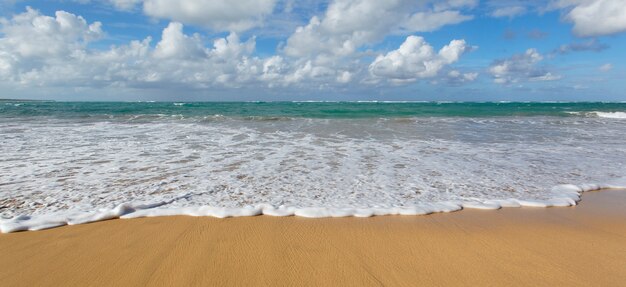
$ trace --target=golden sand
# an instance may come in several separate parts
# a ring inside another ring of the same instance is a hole
[[[185,217],[166,217],[108,221],[76,226],[69,226],[43,231],[0,234],[0,286],[177,286],[184,285],[207,286],[240,285],[380,286],[459,285],[542,286],[626,286],[626,191],[603,191],[585,194],[579,206],[567,208],[511,208],[494,211],[468,210],[453,213],[424,216],[390,216],[367,218],[308,219],[295,217],[277,218],[266,216],[222,219]]]

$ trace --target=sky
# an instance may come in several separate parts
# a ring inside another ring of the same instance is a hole
[[[482,0],[329,0],[58,0],[36,1],[0,0],[0,98],[100,101],[230,101],[335,100],[428,101],[626,101],[626,0],[556,0],[550,1]]]

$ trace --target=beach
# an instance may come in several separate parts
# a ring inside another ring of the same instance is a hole
[[[282,286],[287,285],[402,286],[431,285],[584,286],[619,286],[626,281],[626,189],[584,193],[582,202],[574,207],[535,208],[505,208],[498,210],[467,210],[423,216],[382,216],[366,218],[325,218],[319,219],[261,216],[223,219],[181,216],[111,220],[39,231],[0,234],[0,280],[2,286],[162,286],[185,285],[203,286],[248,285]]]
[[[0,175],[0,286],[554,286],[626,286],[626,90],[624,58],[626,43],[626,0],[510,1],[416,1],[332,0],[324,1],[184,0],[34,1],[0,0]]]

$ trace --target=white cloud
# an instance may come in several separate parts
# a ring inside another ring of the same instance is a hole
[[[433,1],[433,10],[436,11],[442,11],[450,9],[469,8],[473,8],[479,4],[479,0],[449,0],[445,1]]]
[[[450,84],[456,84],[456,85],[464,83],[472,82],[476,80],[478,78],[479,74],[475,72],[463,73],[457,70],[452,70],[448,72],[447,77],[447,82]]]
[[[220,38],[214,41],[214,49],[210,52],[214,56],[226,60],[231,59],[235,59],[243,56],[247,56],[251,55],[254,51],[256,45],[255,38],[253,37],[242,43],[236,33],[232,32],[225,38]]]
[[[626,3],[622,0],[553,0],[547,5],[546,10],[561,9],[565,10],[565,14],[563,18],[567,21],[574,24],[573,31],[577,36],[586,37],[590,37],[607,35],[619,33],[626,31]]]
[[[4,36],[0,44],[3,50],[10,50],[22,57],[44,57],[64,55],[70,54],[76,50],[82,48],[89,42],[98,39],[104,35],[99,21],[88,25],[84,18],[64,11],[57,11],[54,17],[42,15],[37,10],[27,7],[26,12],[15,16],[11,20],[4,19],[0,19],[0,31]]]
[[[183,27],[182,23],[172,22],[163,30],[161,41],[156,46],[154,53],[155,57],[160,58],[184,58],[195,59],[205,57],[207,53],[198,34],[194,34],[193,36],[188,36],[183,33]]]
[[[55,87],[69,89],[96,88],[103,91],[122,89],[193,90],[226,90],[222,88],[244,88],[295,89],[299,90],[340,87],[356,83],[366,83],[369,78],[384,83],[409,82],[419,78],[433,79],[445,67],[457,61],[468,48],[463,40],[456,40],[436,51],[420,37],[411,36],[398,50],[379,56],[380,60],[371,63],[363,61],[362,56],[332,51],[306,57],[294,57],[288,54],[279,54],[262,57],[255,55],[256,38],[252,36],[242,40],[235,32],[210,42],[203,35],[185,33],[185,25],[179,22],[170,22],[162,31],[161,36],[153,41],[151,37],[105,48],[89,44],[104,37],[100,22],[89,23],[80,16],[61,11],[51,17],[29,8],[23,13],[1,20],[0,49],[0,81],[3,85],[31,89],[38,87],[49,89]],[[385,67],[387,61],[398,61],[402,64],[397,67]],[[334,31],[341,31],[341,27],[333,27]],[[362,39],[357,35],[348,39]],[[461,75],[469,80],[472,75]]]
[[[11,79],[12,79],[13,69],[15,65],[16,61],[16,57],[10,54],[5,51],[0,50],[0,78]]]
[[[396,0],[392,1],[364,0],[336,0],[330,3],[323,17],[312,17],[307,26],[299,27],[288,39],[284,51],[290,57],[311,57],[323,54],[330,56],[344,56],[352,54],[360,47],[380,41],[390,33],[398,31],[405,33],[433,31],[447,25],[455,24],[472,19],[472,16],[464,15],[458,10],[445,10],[466,7],[473,7],[477,1],[458,0],[450,1],[433,1],[434,5],[429,5],[429,1]]]
[[[319,80],[323,79],[330,80],[334,77],[337,83],[350,82],[358,76],[366,77],[370,75],[368,67],[362,67],[360,63],[353,63],[360,58],[358,51],[362,47],[376,43],[382,40],[391,33],[408,33],[418,31],[434,31],[446,25],[455,24],[472,19],[472,16],[464,15],[458,10],[451,10],[475,6],[477,2],[473,0],[433,1],[418,2],[407,0],[381,1],[373,0],[336,0],[331,2],[322,16],[312,16],[308,24],[297,28],[293,34],[288,38],[286,44],[282,50],[295,68],[294,74],[287,77],[286,82],[291,83],[305,79]],[[445,58],[439,57],[440,63]]]
[[[37,10],[28,9],[25,13],[16,15],[10,20],[2,20],[2,31],[3,35],[0,39],[0,79],[25,86],[45,86],[94,87],[103,86],[126,87],[142,87],[184,84],[191,89],[215,85],[234,86],[259,78],[264,60],[250,57],[256,45],[254,37],[242,43],[236,34],[232,33],[226,37],[215,40],[212,48],[206,48],[199,35],[184,35],[183,24],[172,22],[164,29],[160,40],[153,49],[150,45],[151,38],[147,38],[142,41],[132,41],[127,45],[113,47],[107,50],[92,50],[87,48],[87,43],[102,36],[101,23],[88,24],[82,17],[61,11],[57,12],[55,17],[43,16]]]
[[[545,74],[531,75],[528,79],[531,81],[551,81],[558,80],[562,78],[560,75],[554,75],[550,72],[546,72]]]
[[[565,16],[567,20],[574,23],[573,32],[580,36],[594,36],[607,35],[626,31],[626,3],[622,0],[597,0],[595,1],[585,1],[576,6]]]
[[[601,65],[598,69],[603,72],[607,72],[613,69],[613,65],[611,63],[608,63]]]
[[[281,81],[289,68],[281,56],[272,56],[272,57],[265,59],[262,64],[262,72],[260,76],[260,80],[268,83],[271,88]]]
[[[373,61],[369,67],[369,71],[373,77],[387,79],[397,82],[411,82],[421,78],[431,78],[436,76],[442,68],[457,61],[462,53],[464,53],[468,48],[464,40],[452,40],[449,45],[444,46],[438,53],[421,37],[417,36],[408,36],[403,44],[396,50],[390,52],[385,55],[380,55]]]
[[[163,29],[160,40],[152,47],[150,37],[140,41],[132,41],[126,45],[114,46],[106,50],[88,49],[87,43],[103,35],[99,22],[90,25],[80,16],[58,11],[56,18],[45,16],[34,10],[30,9],[2,22],[3,35],[0,39],[0,81],[28,87],[90,87],[184,89],[198,89],[228,87],[277,87],[296,86],[300,87],[350,83],[357,69],[348,65],[342,65],[347,69],[341,70],[326,62],[292,60],[286,61],[280,54],[263,58],[253,56],[256,44],[254,36],[242,41],[234,31],[224,38],[214,39],[212,47],[206,47],[200,34],[184,34],[184,24],[173,22]]]
[[[522,15],[527,12],[526,11],[526,7],[522,6],[506,6],[508,7],[504,7],[498,8],[491,12],[491,17],[501,18],[505,17],[512,18]]]
[[[540,16],[549,11],[560,10],[562,14],[562,20],[572,23],[574,25],[572,30],[575,35],[582,37],[594,37],[626,32],[626,2],[623,0],[561,0],[539,1],[521,1],[517,0],[497,1],[493,0],[486,3],[492,8],[491,16],[496,17],[506,17],[513,18],[531,11],[536,11]]]
[[[352,78],[352,73],[351,73],[348,71],[343,71],[338,74],[336,79],[337,81],[337,82],[345,84],[350,82]]]
[[[537,66],[543,59],[543,57],[536,49],[530,48],[524,53],[514,55],[507,59],[495,61],[490,67],[489,71],[493,77],[495,83],[504,84],[516,83],[522,81],[551,81],[560,79],[561,77],[557,75],[554,75]]]
[[[145,14],[152,17],[166,19],[184,23],[198,25],[219,31],[244,31],[256,26],[260,25],[264,17],[271,14],[277,1],[273,0],[184,0],[177,1],[164,0],[144,0],[144,4],[143,9]]]
[[[406,23],[402,25],[402,28],[414,32],[429,32],[434,31],[446,25],[457,24],[469,20],[473,19],[473,16],[466,15],[462,15],[459,11],[443,11],[439,12],[419,12],[414,14],[408,19]]]
[[[143,0],[109,0],[110,3],[117,8],[121,10],[130,10],[134,8],[137,4],[142,3]]]

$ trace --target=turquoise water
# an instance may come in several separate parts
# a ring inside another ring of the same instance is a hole
[[[513,116],[517,117],[534,116],[555,116],[559,117],[578,116],[591,112],[626,112],[626,103],[610,103],[594,102],[574,103],[506,102],[393,102],[199,102],[185,103],[163,102],[65,102],[8,101],[0,103],[0,117],[46,116],[67,118],[78,117],[120,117],[136,115],[180,115],[186,117],[208,116],[219,115],[229,117],[288,117],[311,118],[384,118],[407,117],[492,117]]]

